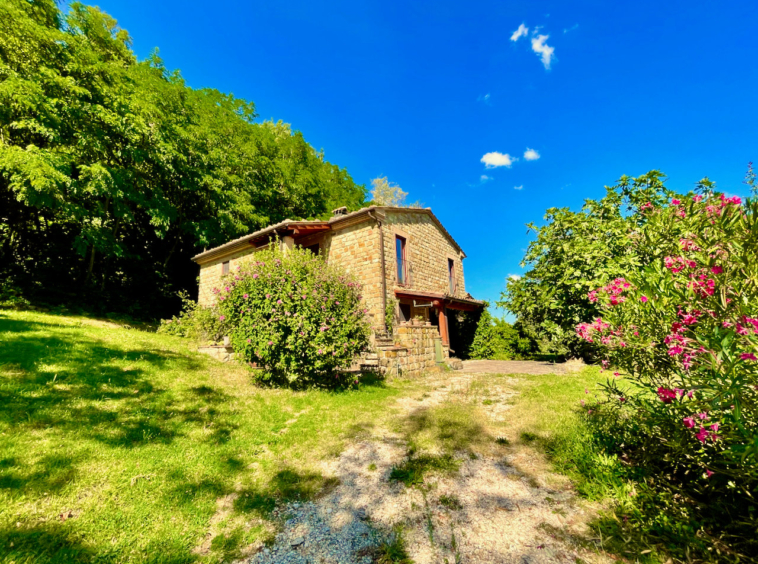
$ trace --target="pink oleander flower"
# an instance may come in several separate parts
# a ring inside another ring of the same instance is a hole
[[[642,303],[646,303],[648,300],[649,299],[645,296],[643,294],[640,298],[640,300]]]
[[[710,435],[710,434],[705,428],[701,426],[700,429],[696,435],[696,437],[700,442],[704,443]]]
[[[701,412],[697,414],[696,415],[699,419],[704,420],[708,418],[708,414],[705,412]]]
[[[271,294],[268,294],[268,293],[264,296],[268,299],[272,298],[271,297]]]
[[[695,422],[694,418],[690,416],[691,417],[684,417],[682,421],[685,427],[690,428],[694,428],[695,424]]]
[[[681,203],[682,202],[678,199],[675,198],[671,200],[672,205],[680,205]]]
[[[246,293],[244,295],[243,293],[243,298],[246,299],[250,296]]]
[[[720,266],[716,265],[711,268],[711,272],[715,274],[719,274],[723,273],[723,268]]]
[[[719,429],[719,423],[715,423],[711,425],[710,428],[712,431],[717,432]]]
[[[696,195],[692,198],[695,203],[698,203],[702,201],[703,200],[703,196],[701,195]]]
[[[709,478],[715,473],[710,470],[706,469],[705,473],[707,478]]]
[[[657,394],[659,398],[663,403],[668,404],[672,403],[673,400],[676,399],[676,392],[673,390],[661,387],[657,388]]]
[[[282,304],[283,303],[281,299],[278,299],[276,303],[278,304]]]
[[[742,360],[746,360],[757,361],[758,359],[754,353],[743,353],[739,356]]]
[[[251,343],[251,339],[249,338],[245,341],[249,344]]]
[[[252,277],[254,278],[252,279],[256,279],[260,276],[258,275],[260,274],[254,273]]]
[[[219,318],[220,321],[224,321],[225,320],[225,316],[224,315],[220,315]]]

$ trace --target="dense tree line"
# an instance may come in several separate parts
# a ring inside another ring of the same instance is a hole
[[[53,0],[4,0],[0,5],[0,263],[0,278],[36,298],[50,303],[73,302],[150,317],[168,314],[178,290],[195,288],[196,266],[188,259],[196,253],[285,218],[325,217],[336,206],[360,207],[366,199],[366,187],[356,184],[346,171],[330,163],[287,124],[256,121],[255,104],[211,89],[189,89],[178,72],[168,71],[156,54],[140,62],[130,48],[130,37],[111,17],[94,7],[74,3],[63,13]]]

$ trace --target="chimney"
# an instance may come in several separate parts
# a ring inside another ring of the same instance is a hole
[[[348,207],[344,206],[343,207],[337,208],[331,211],[334,217],[347,215],[347,208]]]

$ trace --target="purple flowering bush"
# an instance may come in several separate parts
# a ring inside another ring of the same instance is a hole
[[[716,560],[747,561],[758,556],[758,309],[758,198],[741,199],[707,192],[675,199],[665,206],[643,205],[638,208],[640,228],[632,235],[634,243],[648,266],[589,293],[588,298],[600,306],[600,317],[577,327],[577,336],[599,347],[604,367],[617,371],[604,387],[603,398],[586,409],[588,423],[608,451],[614,452],[642,472],[638,489],[656,502],[647,508],[641,501],[632,513],[639,528],[676,536],[694,551],[700,550]]]
[[[337,386],[347,383],[348,376],[340,376],[339,370],[348,367],[355,356],[368,347],[369,325],[361,300],[361,286],[341,270],[306,250],[296,248],[284,254],[279,249],[269,249],[256,253],[253,258],[225,277],[216,289],[219,319],[225,326],[235,352],[245,361],[253,363],[264,369],[260,378],[294,386]]]

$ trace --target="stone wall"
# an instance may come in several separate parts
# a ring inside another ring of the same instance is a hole
[[[377,349],[380,371],[388,377],[404,376],[409,377],[416,377],[428,372],[438,371],[440,367],[436,361],[435,341],[440,341],[439,332],[435,326],[402,324],[395,329],[394,339],[396,346]],[[442,347],[442,359],[444,364],[448,359],[448,353],[446,348]]]
[[[362,287],[361,295],[373,327],[384,326],[384,317],[382,295],[382,278],[379,247],[380,249],[378,227],[375,221],[371,219],[328,233],[324,240],[322,247],[329,263],[339,265],[347,272],[354,275]]]

